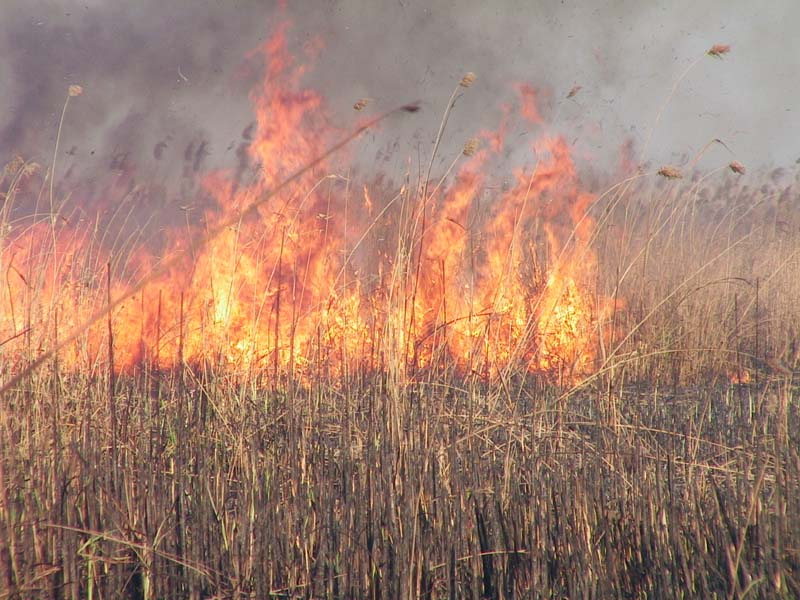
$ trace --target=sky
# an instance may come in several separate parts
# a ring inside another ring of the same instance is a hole
[[[132,163],[140,176],[174,182],[185,174],[234,165],[243,131],[253,118],[248,98],[254,75],[246,69],[246,55],[268,39],[279,21],[289,20],[289,44],[298,53],[320,41],[322,50],[302,81],[325,96],[333,120],[344,129],[358,121],[352,104],[361,97],[372,97],[374,111],[417,100],[423,109],[412,119],[383,128],[378,139],[367,140],[360,166],[397,173],[413,161],[426,163],[449,95],[467,70],[478,75],[473,87],[464,91],[452,113],[437,166],[443,166],[471,135],[497,126],[504,106],[519,101],[514,86],[524,82],[536,88],[544,122],[538,132],[525,123],[515,123],[507,152],[513,162],[529,160],[529,139],[540,134],[562,135],[572,144],[577,162],[613,172],[625,143],[631,142],[637,162],[685,165],[713,138],[723,140],[728,149],[716,144],[703,155],[697,167],[712,168],[736,158],[750,169],[800,166],[800,37],[794,32],[800,20],[800,1],[777,0],[766,5],[740,0],[611,1],[504,1],[323,0],[279,3],[258,0],[140,0],[131,3],[112,0],[1,0],[0,19],[0,164],[18,155],[50,165],[68,86],[79,83],[84,94],[71,100],[62,129],[57,160],[62,176],[77,180]],[[713,44],[729,44],[732,51],[719,60],[704,54]],[[581,88],[571,99],[566,96],[576,85]],[[390,159],[380,149],[393,148]]]

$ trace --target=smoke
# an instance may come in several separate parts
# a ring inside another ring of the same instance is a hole
[[[61,112],[69,84],[81,84],[85,93],[70,104],[60,145],[65,154],[58,159],[67,169],[71,162],[84,174],[104,169],[119,170],[136,165],[152,174],[181,172],[177,167],[191,143],[199,147],[208,137],[234,137],[235,128],[248,118],[245,82],[237,83],[231,71],[246,51],[268,27],[268,19],[247,19],[256,10],[257,2],[239,3],[246,11],[226,11],[217,2],[194,2],[181,5],[160,2],[110,3],[33,2],[13,0],[5,5],[0,44],[4,58],[0,63],[6,75],[7,108],[0,123],[0,148],[6,157],[15,152],[50,164]],[[202,152],[189,161],[197,167],[202,160]]]
[[[451,118],[442,154],[452,153],[480,130],[496,127],[504,104],[517,102],[513,85],[524,82],[537,87],[546,130],[566,135],[579,159],[597,165],[615,165],[626,139],[645,154],[638,160],[681,163],[715,137],[723,139],[741,162],[751,167],[769,164],[792,164],[800,154],[795,100],[800,92],[800,39],[789,30],[800,20],[800,4],[787,0],[766,11],[754,4],[725,1],[654,3],[619,0],[593,3],[508,1],[500,4],[471,0],[429,3],[340,0],[294,8],[253,0],[232,3],[209,0],[114,2],[107,0],[82,1],[4,0],[0,25],[0,71],[5,91],[0,96],[0,162],[19,154],[50,165],[67,86],[80,83],[85,93],[70,103],[59,147],[59,170],[74,184],[101,173],[132,172],[172,187],[210,168],[233,167],[241,162],[242,135],[252,118],[247,95],[256,74],[244,67],[246,54],[266,40],[278,20],[290,19],[290,43],[297,52],[321,39],[323,48],[306,80],[328,98],[333,117],[343,129],[356,121],[352,103],[365,96],[374,99],[370,107],[384,108],[419,99],[424,109],[410,126],[387,126],[380,135],[366,140],[363,160],[381,158],[380,169],[398,169],[410,155],[425,163],[448,97],[466,70],[478,73],[478,81],[461,96]],[[536,130],[517,122],[509,153],[524,155]],[[730,43],[734,49],[724,61],[702,56],[713,43]],[[702,159],[714,165],[732,158],[720,147]],[[698,56],[702,58],[671,95],[674,81]],[[576,85],[581,87],[572,99],[565,97]]]

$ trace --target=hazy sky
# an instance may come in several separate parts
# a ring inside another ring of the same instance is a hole
[[[0,163],[19,153],[49,164],[67,87],[74,82],[84,86],[84,94],[71,103],[62,136],[59,165],[75,164],[82,173],[111,167],[115,157],[126,156],[142,172],[166,178],[184,166],[188,143],[205,144],[201,158],[203,168],[233,164],[243,128],[252,120],[242,66],[245,54],[268,38],[278,19],[289,18],[291,44],[298,49],[317,35],[325,44],[318,63],[305,79],[328,99],[333,114],[342,125],[356,121],[351,104],[364,95],[376,99],[370,110],[419,99],[424,110],[405,126],[381,133],[398,140],[395,163],[380,167],[394,170],[409,156],[428,153],[451,90],[467,70],[479,76],[457,105],[449,127],[445,149],[452,152],[477,131],[497,126],[501,104],[515,102],[514,83],[528,82],[541,91],[541,108],[548,132],[565,134],[580,161],[616,165],[623,141],[632,139],[642,161],[681,163],[715,137],[723,140],[745,166],[795,166],[800,156],[800,57],[800,1],[782,0],[764,4],[741,0],[619,1],[411,1],[337,0],[292,2],[281,12],[270,2],[251,0],[190,0],[84,1],[2,0],[0,7]],[[662,114],[648,149],[643,143],[676,79],[699,57]],[[699,166],[722,165],[732,157],[722,148],[713,148]],[[715,43],[731,44],[731,52],[720,61],[703,55]],[[531,133],[521,124],[517,132],[521,154]],[[564,98],[575,84],[583,87],[573,99]]]

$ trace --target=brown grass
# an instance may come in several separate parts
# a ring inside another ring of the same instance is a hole
[[[135,375],[113,378],[101,363],[78,373],[63,371],[55,357],[4,396],[0,414],[0,598],[455,597],[493,598],[636,597],[739,598],[793,597],[799,594],[800,440],[793,424],[800,415],[794,372],[797,367],[797,298],[799,224],[787,201],[795,192],[772,183],[752,189],[721,174],[675,182],[640,176],[611,190],[593,205],[600,224],[593,243],[602,257],[596,293],[625,299],[594,375],[568,390],[520,371],[494,383],[448,370],[413,375],[403,354],[387,358],[385,371],[352,371],[335,380],[322,374],[306,386],[283,378],[278,384],[257,373],[237,378],[210,362],[163,372],[143,364]],[[0,346],[3,380],[9,378],[13,362]],[[731,385],[732,375],[751,372],[751,384]],[[401,268],[413,273],[411,254]]]
[[[498,598],[791,598],[800,596],[800,445],[797,373],[799,363],[800,219],[792,208],[798,189],[775,176],[749,174],[735,161],[703,176],[672,167],[638,174],[609,188],[589,209],[598,226],[590,243],[600,257],[594,294],[619,300],[607,336],[597,336],[598,358],[594,374],[566,386],[551,374],[530,375],[520,366],[491,381],[477,373],[457,373],[443,352],[428,370],[417,370],[410,347],[390,328],[375,332],[388,349],[378,362],[331,376],[321,346],[307,382],[275,371],[233,373],[211,360],[160,371],[145,358],[132,375],[113,375],[113,320],[108,319],[108,354],[86,358],[82,369],[65,370],[58,357],[59,334],[20,329],[23,347],[0,339],[0,386],[10,386],[0,400],[0,599],[11,598]],[[387,193],[381,215],[391,207],[407,218],[394,234],[397,251],[387,280],[413,284],[420,263],[413,242],[431,200],[426,181]],[[13,210],[18,184],[32,168],[21,161],[3,170],[0,246],[15,222]],[[85,256],[72,257],[75,273],[98,272],[96,247],[108,241],[91,239]],[[17,306],[30,322],[39,283],[32,276],[29,296]],[[469,72],[453,92],[437,136],[437,148],[456,94],[475,80]],[[110,244],[122,262],[130,242],[119,238]],[[85,301],[111,305],[101,285]],[[719,58],[730,48],[716,45],[708,53]],[[11,266],[0,265],[7,283]],[[476,152],[470,140],[462,154]],[[125,270],[114,262],[107,273]]]

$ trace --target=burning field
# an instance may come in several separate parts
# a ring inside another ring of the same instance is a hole
[[[448,127],[461,102],[481,85],[481,73],[459,73],[439,107],[438,130],[416,158],[403,159],[398,173],[365,162],[363,146],[433,108],[428,103],[353,98],[348,124],[308,80],[322,45],[314,39],[293,53],[292,24],[284,22],[245,60],[254,122],[242,132],[236,168],[201,168],[203,145],[185,150],[194,187],[180,199],[171,198],[121,158],[117,176],[70,188],[60,180],[64,121],[94,92],[75,83],[66,87],[52,164],[8,156],[0,183],[0,598],[533,597],[669,597],[788,598],[800,595],[800,473],[797,391],[800,255],[796,173],[783,169],[749,171],[722,139],[714,138],[679,166],[646,163],[651,137],[674,93],[699,65],[731,58],[728,44],[710,45],[676,80],[643,145],[624,144],[621,163],[607,174],[590,166],[593,157],[549,121],[588,90],[577,84],[560,95],[529,82],[510,82],[492,122],[476,121],[466,136]]]
[[[64,335],[85,323],[112,298],[126,300],[57,353],[62,369],[91,371],[109,365],[109,332],[113,339],[113,371],[131,373],[146,364],[156,369],[209,361],[230,370],[303,380],[322,369],[335,376],[359,370],[443,368],[490,378],[504,370],[521,369],[569,380],[595,370],[599,340],[607,331],[613,303],[595,294],[596,258],[591,243],[596,224],[589,211],[596,196],[583,189],[565,139],[545,133],[532,87],[520,85],[518,103],[507,106],[505,120],[525,119],[536,134],[527,164],[513,169],[501,190],[485,190],[487,177],[506,148],[505,122],[470,139],[444,174],[430,174],[391,189],[335,169],[332,155],[303,170],[346,133],[329,125],[324,99],[300,82],[305,68],[288,55],[283,29],[258,51],[264,70],[262,83],[250,94],[256,118],[247,152],[255,174],[244,184],[230,172],[211,172],[202,179],[208,202],[182,224],[159,231],[158,254],[136,240],[110,245],[98,223],[70,212],[81,200],[60,201],[48,219],[37,217],[16,222],[3,241],[3,264],[8,276],[2,292],[4,351],[25,360],[57,343],[56,330]],[[8,174],[13,186],[35,194],[36,174],[30,164],[11,165]],[[467,93],[474,76],[468,73],[453,94]],[[299,172],[287,186],[281,182]]]

